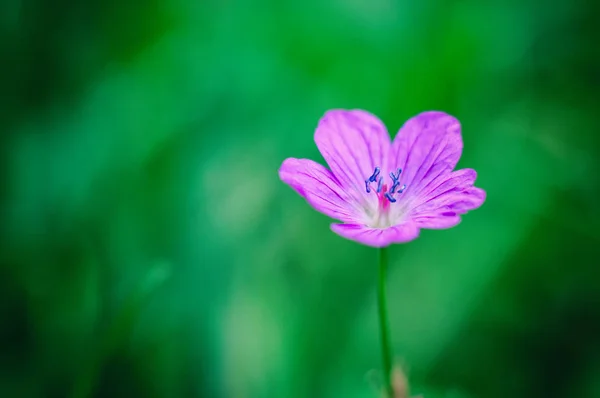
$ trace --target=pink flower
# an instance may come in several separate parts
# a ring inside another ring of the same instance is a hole
[[[473,186],[477,173],[472,169],[453,170],[461,156],[463,145],[460,125],[457,119],[445,113],[436,111],[423,112],[407,121],[392,142],[384,125],[376,116],[361,110],[330,110],[320,121],[314,137],[318,148],[329,166],[330,170],[309,159],[287,158],[279,170],[280,178],[302,196],[318,211],[342,222],[331,225],[332,230],[343,237],[374,247],[384,247],[394,243],[404,243],[417,238],[421,228],[440,229],[453,227],[459,223],[463,214],[482,205],[486,196],[485,191]]]

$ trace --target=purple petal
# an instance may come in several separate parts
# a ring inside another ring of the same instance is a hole
[[[412,222],[405,223],[384,229],[372,228],[363,225],[351,224],[332,224],[331,229],[336,233],[343,237],[363,244],[368,246],[377,247],[385,247],[394,243],[404,243],[413,240],[419,236],[419,228]]]
[[[353,215],[353,206],[349,197],[340,186],[333,176],[331,172],[321,165],[309,159],[304,159],[288,158],[282,163],[279,173],[281,180],[289,185],[297,192],[306,199],[308,203],[318,211],[328,216],[339,220],[352,222],[355,218]]]
[[[344,188],[355,198],[361,202],[369,202],[377,200],[375,195],[368,195],[365,191],[365,180],[372,175],[375,167],[380,167],[384,173],[385,164],[391,145],[389,134],[381,121],[373,115],[367,112],[359,110],[333,110],[327,112],[320,121],[315,133],[315,142],[320,151],[340,185]]]
[[[457,119],[445,113],[437,111],[429,111],[417,115],[406,122],[396,136],[393,143],[388,167],[391,171],[402,167],[401,183],[408,185],[404,196],[415,196],[432,181],[439,177],[449,173],[454,169],[461,155],[463,146],[460,124]]]
[[[481,206],[485,200],[486,194],[484,190],[473,186],[477,175],[474,169],[463,169],[450,173],[449,175],[438,178],[423,191],[419,198],[413,202],[413,209],[411,212],[411,219],[421,228],[439,229],[452,227],[460,222],[460,215],[477,208]]]

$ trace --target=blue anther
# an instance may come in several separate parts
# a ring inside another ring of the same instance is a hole
[[[383,195],[392,203],[396,202],[396,199],[391,196],[389,192],[387,192]]]
[[[399,194],[403,193],[403,192],[406,188],[406,184],[403,184],[402,187],[398,192]]]
[[[397,173],[397,175],[396,175],[392,172],[389,174],[392,180],[393,180],[395,184],[399,178],[402,171],[402,169],[400,168],[398,168]]]
[[[395,180],[390,190],[390,193],[393,194],[394,194],[396,189],[400,183],[399,182],[398,180]]]
[[[368,180],[365,180],[365,184],[366,192],[369,193],[371,192],[370,185],[370,179],[366,179]]]
[[[369,177],[369,181],[371,182],[375,182],[380,173],[380,169],[379,167],[375,167],[373,174]]]
[[[380,193],[382,189],[383,179],[383,177],[380,177],[378,181],[377,193]]]

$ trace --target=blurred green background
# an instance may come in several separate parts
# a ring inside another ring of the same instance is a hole
[[[445,110],[462,121],[465,149],[459,167],[474,167],[489,198],[482,208],[465,216],[458,227],[443,231],[423,231],[419,240],[390,248],[389,308],[395,354],[409,374],[413,391],[429,398],[600,397],[600,162],[598,1],[446,1],[336,0],[321,2],[151,0],[147,2],[4,0],[1,4],[0,203],[0,397],[290,397],[376,397],[380,353],[375,306],[376,251],[343,239],[329,231],[330,220],[313,210],[278,178],[277,170],[285,157],[306,157],[323,161],[312,140],[318,119],[330,108],[363,108],[380,116],[393,135],[407,118],[427,109]]]

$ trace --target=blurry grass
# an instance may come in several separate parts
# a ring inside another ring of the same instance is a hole
[[[110,322],[108,329],[101,332],[90,350],[88,358],[89,362],[81,364],[80,368],[84,369],[76,379],[76,383],[71,398],[85,398],[92,395],[105,360],[111,356],[119,346],[123,344],[129,334],[130,334],[139,314],[141,309],[148,300],[149,296],[166,281],[169,275],[169,268],[163,264],[158,264],[151,268],[148,273],[126,300],[116,318]]]

